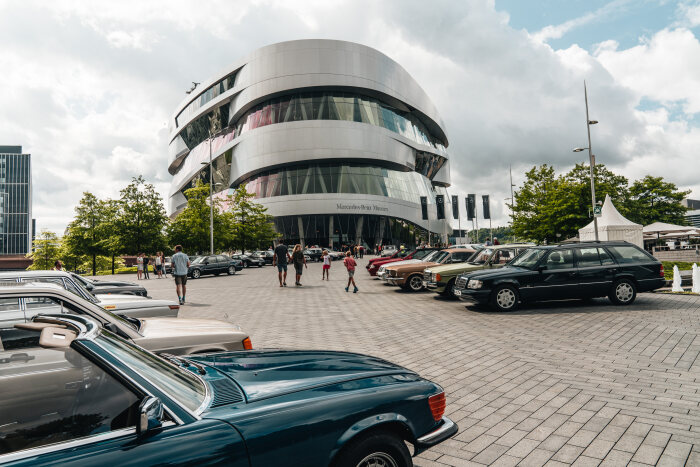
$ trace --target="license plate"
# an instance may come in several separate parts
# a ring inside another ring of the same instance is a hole
[[[455,290],[454,293],[455,296],[461,296],[462,294],[460,290]]]

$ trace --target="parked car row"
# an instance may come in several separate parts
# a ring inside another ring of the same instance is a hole
[[[655,290],[665,285],[663,264],[638,246],[625,242],[589,242],[584,243],[538,246],[530,244],[512,244],[483,247],[477,251],[462,246],[427,253],[416,250],[403,254],[396,252],[391,259],[373,258],[367,266],[369,274],[377,276],[388,284],[395,285],[414,292],[426,289],[445,296],[455,297],[472,304],[490,305],[496,311],[513,311],[522,303],[552,300],[607,298],[616,305],[627,305],[633,303],[638,293]]]

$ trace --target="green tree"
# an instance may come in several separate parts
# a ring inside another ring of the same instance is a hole
[[[629,189],[630,197],[627,207],[630,219],[643,225],[647,225],[656,222],[663,222],[683,225],[687,224],[684,217],[687,209],[680,203],[691,191],[679,191],[676,185],[670,182],[665,182],[662,177],[647,176],[642,179],[635,181]]]
[[[208,202],[209,194],[209,185],[198,182],[195,186],[185,191],[185,196],[187,200],[187,207],[169,223],[166,230],[169,242],[173,245],[180,244],[186,252],[197,253],[210,252],[210,210]],[[220,200],[214,198],[214,245],[215,251],[219,251],[230,246],[232,242],[232,214],[221,212],[221,205]]]
[[[115,268],[119,266],[117,256],[125,251],[125,243],[122,231],[122,207],[123,203],[119,200],[112,200],[110,199],[103,202],[103,222],[101,226],[102,237],[100,243],[105,253],[111,257],[111,272],[114,276]],[[105,270],[102,268],[98,265],[98,270]]]
[[[133,178],[131,183],[120,192],[119,208],[113,226],[115,230],[114,243],[110,240],[110,247],[113,252],[136,254],[143,252],[152,253],[166,246],[165,231],[168,220],[162,200],[152,184],[146,183],[142,175]]]
[[[66,242],[64,236],[64,241],[61,241],[60,249],[59,254],[60,258],[63,263],[64,267],[68,270],[73,271],[78,271],[81,264],[85,263],[86,257],[77,253],[71,249],[70,245]]]
[[[55,261],[60,258],[60,242],[55,233],[47,230],[42,230],[38,237],[34,238],[32,252],[26,255],[33,260],[32,264],[27,268],[30,270],[48,270],[54,267]]]
[[[103,254],[105,250],[102,241],[104,234],[104,223],[105,203],[89,192],[84,192],[83,197],[75,208],[76,216],[72,222],[68,225],[66,234],[63,239],[72,255],[79,256],[89,256],[92,261],[92,275],[96,275],[97,270],[96,257]]]
[[[233,245],[235,249],[240,249],[243,254],[248,249],[259,249],[261,245],[268,246],[273,240],[279,236],[275,230],[272,220],[272,216],[266,215],[266,207],[252,201],[255,195],[247,191],[242,184],[235,191],[232,197],[232,204],[231,213],[233,217]]]

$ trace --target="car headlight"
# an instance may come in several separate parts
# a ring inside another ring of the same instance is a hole
[[[483,284],[483,282],[479,280],[470,279],[468,282],[467,288],[472,289],[478,289],[482,288]]]

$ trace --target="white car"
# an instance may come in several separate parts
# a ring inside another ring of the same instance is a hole
[[[62,271],[14,271],[0,273],[0,283],[32,282],[49,283],[54,283],[86,300],[114,313],[136,318],[147,317],[177,317],[179,310],[179,305],[176,301],[154,299],[133,295],[105,294],[92,294],[80,283],[73,278],[69,273]]]
[[[392,245],[384,245],[381,252],[380,256],[384,257],[393,255],[397,250],[396,246]]]

